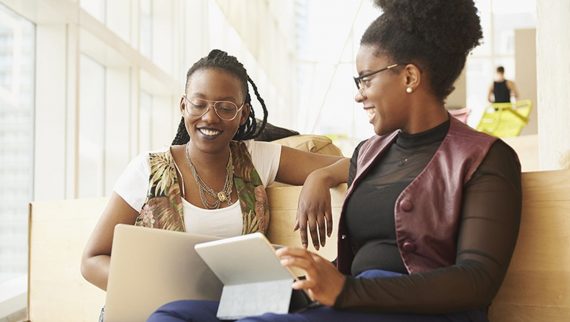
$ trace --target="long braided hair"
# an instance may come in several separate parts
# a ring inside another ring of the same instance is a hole
[[[214,49],[206,56],[197,61],[188,71],[186,77],[186,83],[185,88],[188,88],[189,80],[192,74],[198,70],[210,68],[216,68],[225,70],[238,78],[242,83],[243,90],[245,98],[245,104],[251,105],[251,97],[249,93],[248,82],[252,87],[256,96],[262,107],[263,111],[263,119],[259,124],[257,123],[253,107],[250,110],[249,116],[245,123],[241,125],[233,138],[235,140],[246,140],[256,138],[263,130],[267,123],[268,112],[264,101],[259,93],[256,85],[248,75],[244,66],[234,57],[219,49]],[[179,145],[186,144],[190,139],[189,135],[186,129],[183,116],[182,117],[175,137],[171,145]]]

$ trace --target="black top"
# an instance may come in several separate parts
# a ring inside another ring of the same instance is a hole
[[[430,271],[388,278],[360,279],[348,276],[335,304],[336,308],[370,311],[439,314],[488,307],[499,288],[507,269],[518,234],[522,198],[521,193],[520,166],[513,150],[501,140],[496,140],[479,167],[464,187],[457,245],[457,257],[454,265]],[[355,189],[349,201],[370,202],[373,189],[379,189],[387,196],[378,197],[368,208],[376,207],[372,212],[347,204],[346,218],[352,238],[358,241],[360,248],[355,257],[351,272],[356,273],[364,269],[374,268],[403,270],[401,259],[396,257],[393,211],[396,194],[427,165],[434,147],[440,145],[442,131],[447,132],[449,121],[433,129],[416,135],[401,134],[375,166],[372,173]],[[349,184],[355,179],[357,148],[351,162]],[[371,222],[370,226],[378,224],[376,231],[358,222],[360,219]],[[417,140],[427,145],[409,143]],[[374,214],[374,218],[366,218],[366,214]],[[386,227],[387,223],[391,223],[391,227]]]
[[[348,231],[354,244],[353,248],[358,249],[351,268],[352,275],[356,275],[367,269],[379,269],[403,273],[407,273],[396,245],[396,237],[394,217],[394,205],[399,195],[425,167],[443,140],[449,128],[450,121],[448,121],[430,130],[416,134],[399,133],[395,141],[382,158],[382,162],[373,165],[366,176],[355,189],[347,203],[346,214],[346,220]],[[357,151],[351,159],[351,168],[356,169]],[[348,182],[353,183],[353,173]],[[361,150],[359,145],[356,151]]]
[[[493,86],[494,100],[495,103],[506,103],[510,102],[510,90],[507,85],[507,80],[504,80],[499,82],[495,81]]]

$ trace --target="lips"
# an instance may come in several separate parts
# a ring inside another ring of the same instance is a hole
[[[217,129],[211,128],[197,128],[198,132],[204,136],[210,138],[214,138],[222,134],[223,131]]]

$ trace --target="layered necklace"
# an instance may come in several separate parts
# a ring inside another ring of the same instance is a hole
[[[228,162],[226,166],[226,175],[224,185],[222,191],[216,192],[204,182],[204,181],[199,175],[194,165],[191,160],[189,150],[189,141],[185,148],[185,153],[186,159],[189,165],[196,183],[198,184],[200,198],[204,206],[208,209],[218,209],[225,201],[228,206],[232,204],[231,195],[233,187],[233,176],[234,172],[231,149],[230,150]]]

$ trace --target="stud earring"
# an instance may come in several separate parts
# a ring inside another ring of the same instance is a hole
[[[407,87],[406,89],[406,93],[410,94],[411,93],[413,92],[413,88],[411,87]]]

